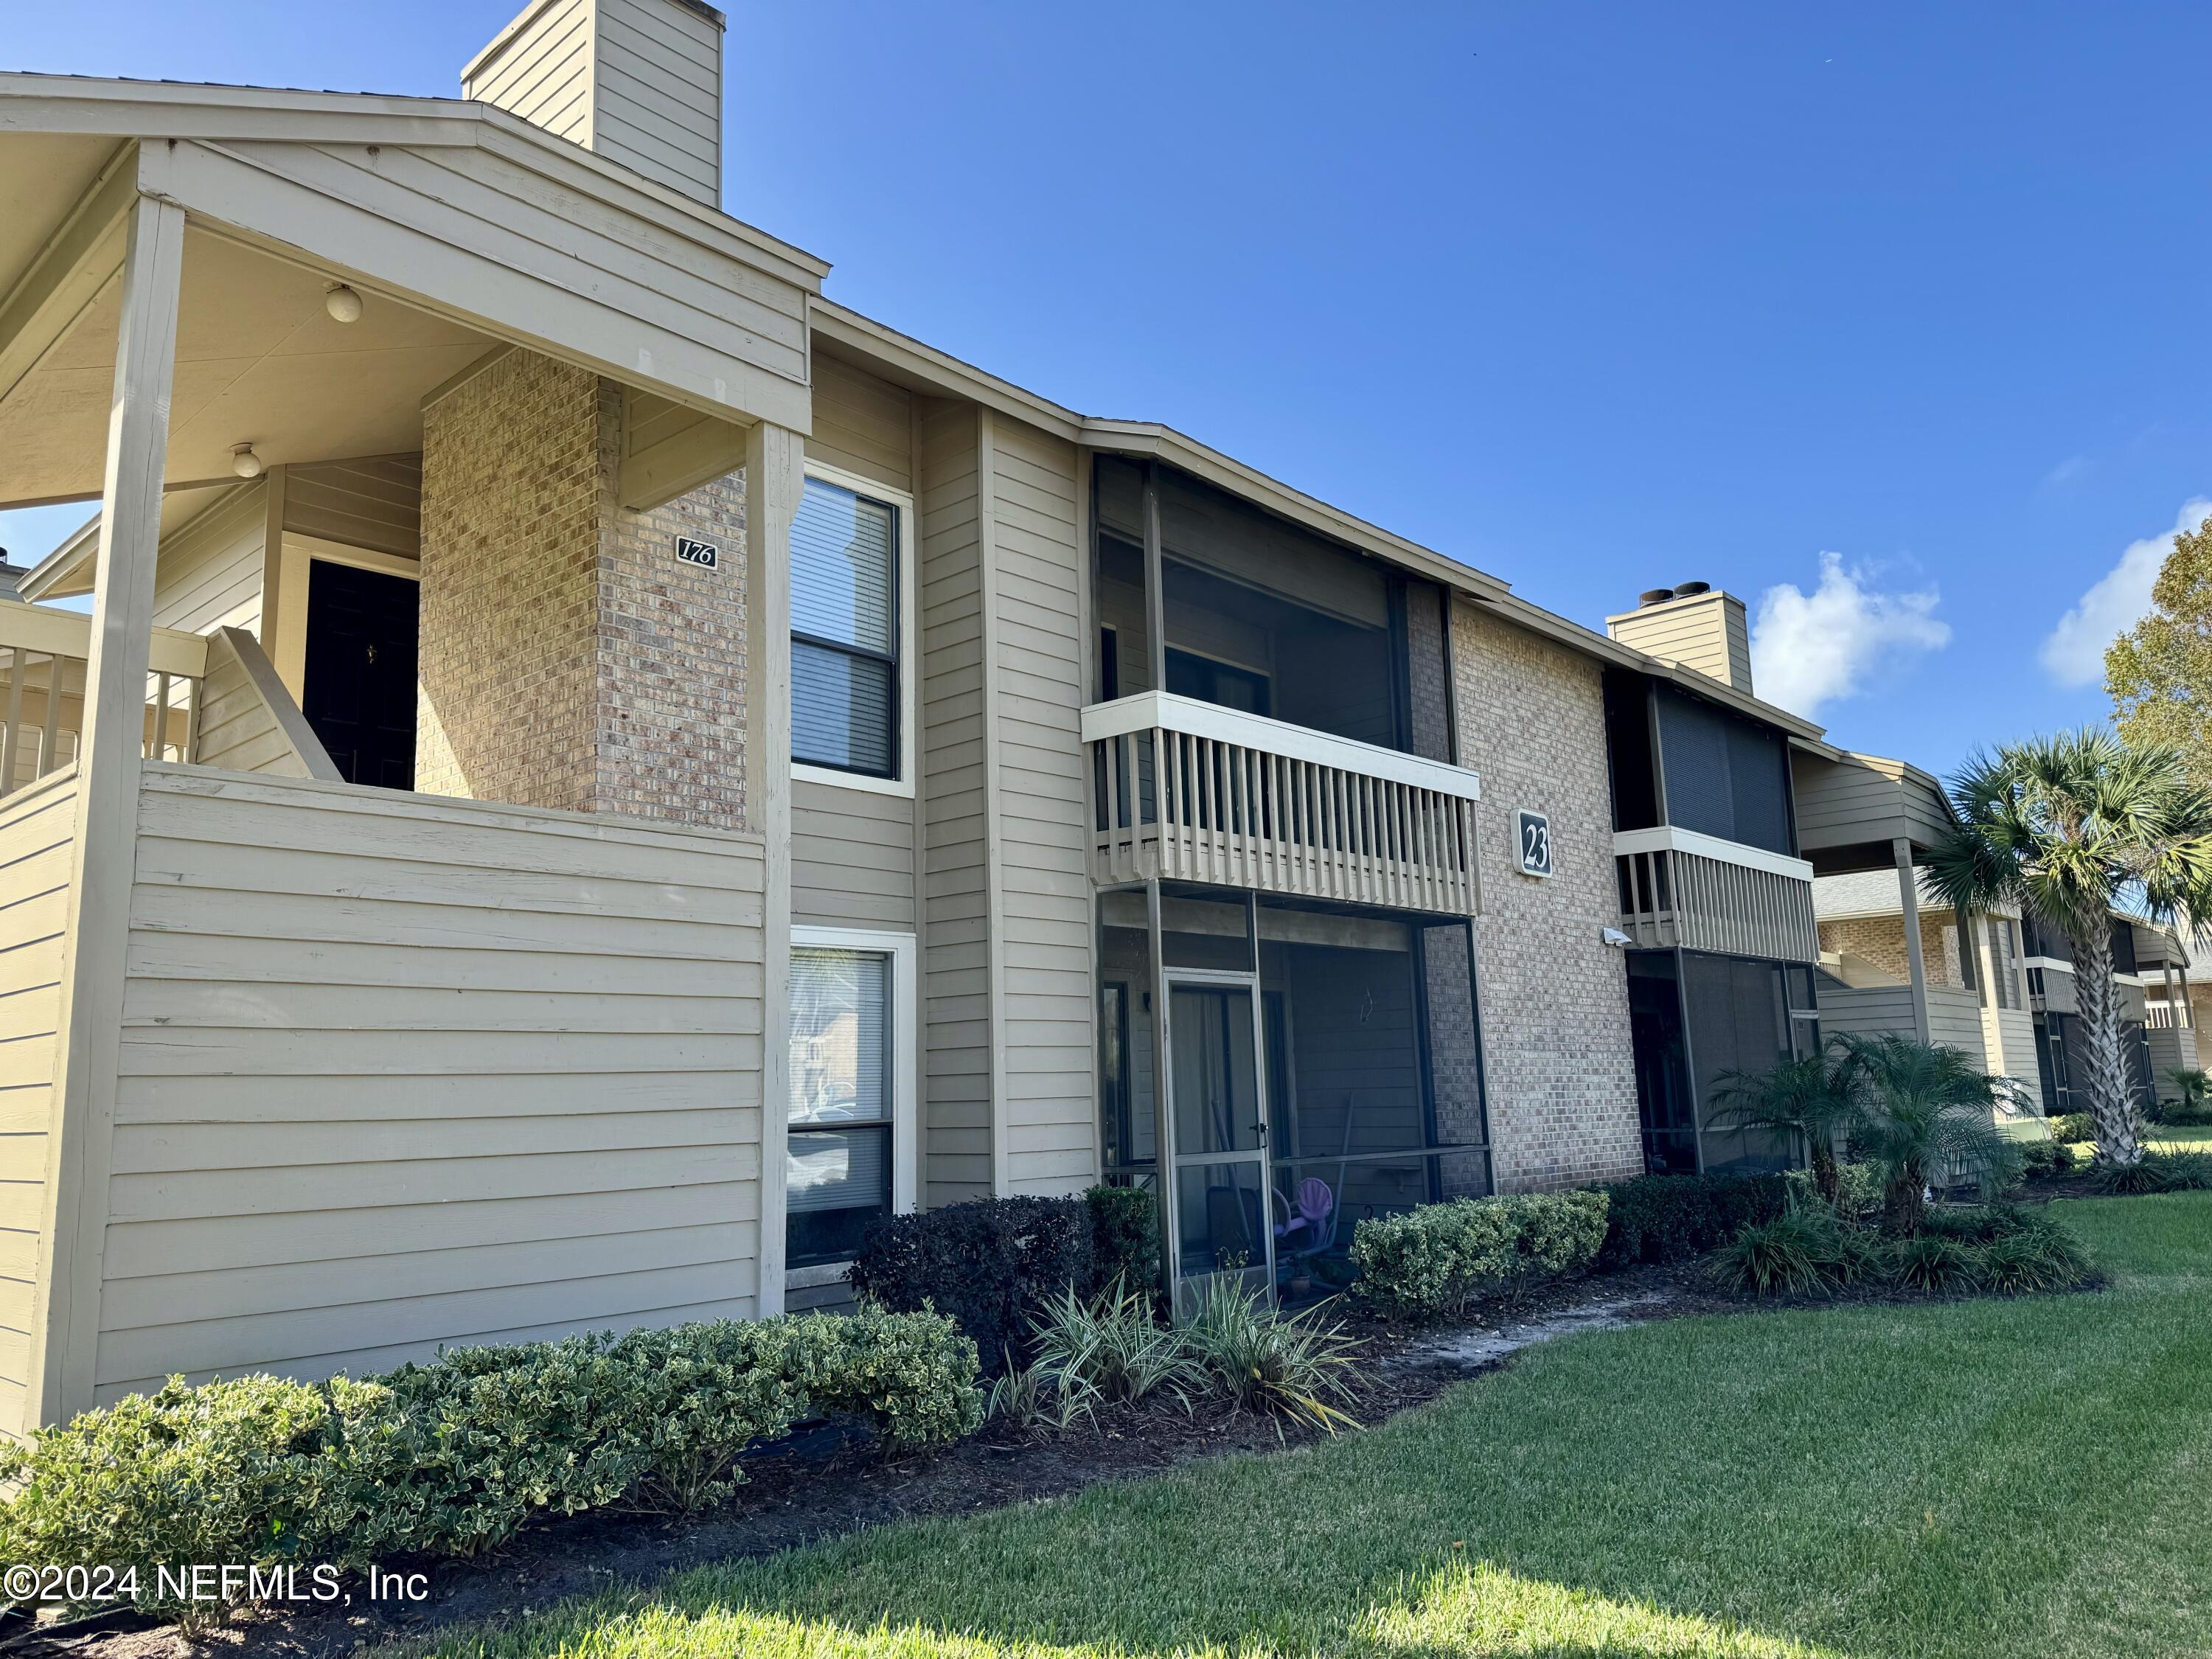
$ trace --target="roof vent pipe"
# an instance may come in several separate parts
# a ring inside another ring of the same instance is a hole
[[[1646,607],[1663,604],[1675,597],[1674,590],[1662,587],[1646,590],[1638,595],[1639,605]]]
[[[1711,591],[1711,585],[1704,581],[1695,580],[1679,584],[1672,590],[1674,597],[1680,599],[1697,596]]]

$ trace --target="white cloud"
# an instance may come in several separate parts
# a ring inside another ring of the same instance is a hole
[[[1855,695],[1875,671],[1948,644],[1952,629],[1932,614],[1940,599],[1936,591],[1882,594],[1864,586],[1871,573],[1859,567],[1847,568],[1838,553],[1822,552],[1820,584],[1809,596],[1792,583],[1769,587],[1760,599],[1751,634],[1754,684],[1760,696],[1812,719],[1824,702]]]
[[[2151,608],[2152,586],[2177,534],[2195,530],[2212,511],[2212,500],[2194,496],[2182,506],[2172,531],[2130,543],[2116,562],[2062,617],[2039,647],[2039,659],[2048,673],[2062,686],[2083,688],[2102,680],[2105,653],[2112,641],[2136,624]]]
[[[2089,471],[2093,465],[2091,458],[2083,454],[2074,454],[2063,459],[2049,471],[2041,482],[2045,489],[2059,489],[2077,481]]]

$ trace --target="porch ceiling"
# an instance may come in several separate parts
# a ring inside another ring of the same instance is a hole
[[[6,135],[0,142],[0,297],[10,293],[76,205],[91,187],[118,144],[114,138],[98,135],[30,133]]]
[[[195,228],[186,236],[167,475],[172,487],[232,479],[232,447],[250,441],[266,465],[406,452],[421,447],[421,398],[496,343],[486,335],[369,291],[359,321],[340,325],[325,312],[327,276]],[[0,506],[97,496],[101,483],[119,308],[119,277],[112,277],[64,336],[0,404]],[[34,235],[33,253],[54,226],[26,234],[0,210],[0,274],[26,261],[18,245]],[[69,143],[36,136],[11,138],[0,177],[13,178],[18,145]],[[94,173],[111,146],[106,140],[90,142]],[[80,197],[88,173],[64,204]],[[55,156],[82,167],[84,156]],[[63,192],[40,191],[42,204]]]

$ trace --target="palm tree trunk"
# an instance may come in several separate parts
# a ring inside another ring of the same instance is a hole
[[[2135,1132],[2135,1113],[2122,1053],[2118,1002],[2112,981],[2113,962],[2109,921],[2100,915],[2072,941],[2076,963],[2075,987],[2081,1027],[2084,1069],[2088,1081],[2091,1109],[2097,1127],[2098,1162],[2116,1166],[2130,1166],[2141,1161],[2143,1151]]]
[[[1884,1226],[1892,1237],[1905,1238],[1917,1237],[1924,1216],[1926,1175],[1919,1164],[1909,1162],[1899,1164],[1887,1183],[1884,1197]]]

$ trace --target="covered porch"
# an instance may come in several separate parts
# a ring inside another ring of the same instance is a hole
[[[33,575],[33,597],[90,596],[90,613],[0,604],[0,926],[11,1118],[0,1152],[0,1431],[52,1421],[167,1375],[374,1369],[459,1342],[777,1309],[782,1291],[778,1073],[787,925],[775,861],[787,836],[787,702],[750,689],[785,683],[787,538],[809,416],[804,316],[821,264],[480,106],[419,100],[168,90],[0,76],[0,507],[82,501],[90,522]]]
[[[1099,896],[1099,1059],[1102,1167],[1105,1180],[1160,1194],[1173,1282],[1182,1285],[1223,1273],[1297,1296],[1346,1283],[1351,1234],[1360,1219],[1492,1189],[1470,932],[1466,917],[1334,905],[1230,888],[1167,883],[1109,890]]]

